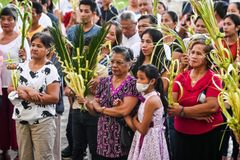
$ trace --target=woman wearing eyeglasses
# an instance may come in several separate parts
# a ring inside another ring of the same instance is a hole
[[[97,141],[97,154],[99,155],[98,160],[108,160],[112,159],[117,160],[126,160],[130,148],[123,145],[120,140],[120,135],[121,129],[119,121],[118,122],[119,118],[129,115],[137,103],[139,94],[136,88],[136,79],[129,74],[129,70],[131,66],[133,55],[131,50],[125,47],[116,46],[112,50],[112,55],[110,63],[112,75],[104,78],[101,78],[95,94],[95,99],[92,101],[78,97],[78,103],[84,103],[87,107],[89,112],[95,115],[100,114],[98,122]]]
[[[217,99],[219,92],[213,82],[221,88],[221,82],[218,77],[214,77],[214,72],[210,69],[211,63],[209,60],[209,54],[213,46],[205,44],[206,37],[202,35],[201,36],[192,40],[189,49],[189,64],[191,69],[182,73],[176,77],[175,82],[180,83],[183,90],[182,92],[179,85],[175,84],[173,88],[173,97],[176,104],[169,106],[168,113],[175,116],[174,127],[176,129],[175,146],[175,160],[216,160],[220,159],[221,155],[219,151],[220,143],[222,135],[221,128],[217,125],[222,124],[223,120]]]

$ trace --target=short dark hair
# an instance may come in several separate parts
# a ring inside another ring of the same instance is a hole
[[[227,12],[228,4],[227,2],[223,1],[217,1],[215,2],[214,3],[214,10],[220,17],[221,18],[223,19],[225,16]]]
[[[138,22],[141,20],[145,19],[149,19],[150,24],[152,24],[157,25],[158,23],[157,18],[154,16],[150,14],[146,14],[148,15],[141,15],[139,19],[138,18]]]
[[[96,12],[97,10],[97,5],[95,1],[91,0],[80,0],[79,6],[80,8],[80,5],[89,5],[92,12]]]
[[[112,48],[112,54],[120,54],[124,56],[124,60],[127,62],[129,62],[133,60],[133,51],[129,48],[122,46],[116,46]]]
[[[3,8],[0,13],[0,18],[3,16],[9,16],[13,17],[14,20],[17,21],[17,16],[18,18],[17,11],[14,7],[12,7],[7,6]]]
[[[32,2],[32,6],[35,10],[37,14],[41,14],[43,11],[42,5],[38,2],[34,2],[36,1]]]
[[[164,9],[165,12],[167,9],[166,5],[162,2],[160,1],[157,2],[162,5]]]
[[[42,5],[47,4],[48,4],[48,0],[40,0],[39,3],[40,1]]]
[[[47,48],[51,48],[53,44],[53,39],[49,34],[42,32],[38,32],[34,34],[31,39],[31,43],[36,39],[40,39],[41,43],[43,43],[44,47]]]
[[[168,14],[171,18],[174,23],[177,23],[178,21],[178,14],[177,16],[176,12],[172,11],[168,11],[164,12],[164,14]]]

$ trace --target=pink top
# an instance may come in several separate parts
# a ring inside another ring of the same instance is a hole
[[[216,77],[213,78],[214,72],[210,70],[208,70],[206,74],[199,80],[197,82],[192,88],[191,84],[191,80],[190,75],[191,70],[189,70],[182,73],[176,77],[175,81],[179,81],[181,84],[183,88],[183,95],[179,101],[178,101],[181,106],[188,107],[193,106],[199,104],[198,99],[199,94],[204,91],[205,91],[206,98],[207,97],[217,97],[220,92],[215,86],[213,83],[212,78],[214,79],[216,84],[221,87],[222,87],[222,83],[220,79]],[[177,116],[175,117],[174,124],[175,129],[180,132],[186,134],[196,135],[205,133],[215,128],[219,124],[223,122],[223,116],[222,118],[220,107],[219,110],[215,113],[211,115],[215,118],[214,119],[212,123],[207,123],[206,121],[202,120],[197,120],[189,118],[184,118]],[[180,90],[179,86],[175,83],[173,88],[173,92],[178,92],[180,96]]]

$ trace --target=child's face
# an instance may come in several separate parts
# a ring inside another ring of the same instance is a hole
[[[149,82],[149,80],[144,72],[139,70],[137,73],[137,83],[146,84],[150,83]]]

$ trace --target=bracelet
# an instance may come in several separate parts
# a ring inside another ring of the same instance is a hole
[[[182,107],[180,112],[180,116],[183,117],[184,117],[184,113],[185,115],[184,111],[184,107],[182,106],[180,107]]]

